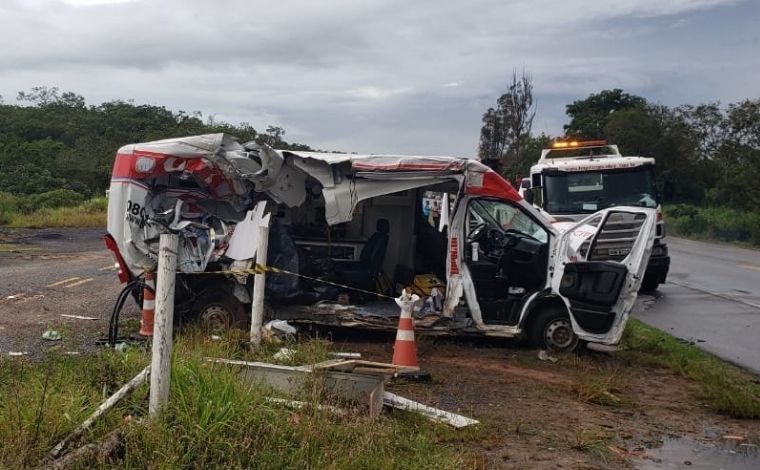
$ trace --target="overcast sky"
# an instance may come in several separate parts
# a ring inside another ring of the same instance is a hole
[[[89,105],[119,98],[166,106],[173,110],[198,111],[235,124],[245,120],[261,131],[270,123],[286,127],[286,139],[325,149],[365,152],[475,155],[482,114],[502,92],[514,68],[532,73],[538,108],[533,131],[561,134],[565,104],[601,90],[617,87],[667,105],[760,98],[760,0],[382,0],[273,0],[0,0],[0,92],[6,103],[14,103],[18,91],[45,84],[84,95]]]

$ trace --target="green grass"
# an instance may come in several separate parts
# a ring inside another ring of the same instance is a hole
[[[39,251],[40,249],[39,247],[20,245],[21,244],[16,244],[0,243],[0,253],[15,252],[30,252]]]
[[[575,435],[575,440],[571,448],[594,455],[598,459],[607,464],[614,456],[611,450],[611,445],[614,440],[614,436],[608,431],[597,429],[590,429],[580,428]]]
[[[45,207],[26,213],[17,211],[4,213],[0,220],[10,227],[17,228],[47,228],[70,227],[105,227],[107,218],[107,209],[108,201],[104,196],[87,200],[80,204],[72,207]]]
[[[120,427],[124,432],[124,451],[111,461],[90,460],[76,463],[80,468],[144,468],[148,467],[183,468],[464,468],[477,466],[476,460],[461,453],[462,441],[474,433],[455,433],[441,425],[433,424],[414,414],[399,412],[384,414],[375,420],[368,419],[362,409],[348,408],[348,414],[339,415],[311,406],[296,411],[266,402],[271,391],[240,379],[232,368],[203,361],[208,356],[271,360],[271,354],[281,346],[268,346],[253,354],[243,347],[235,334],[214,342],[197,332],[185,332],[177,340],[173,364],[170,402],[155,420],[147,420],[147,386],[143,386],[104,416],[85,437],[84,442],[98,442],[107,433]],[[0,468],[34,467],[48,451],[91,413],[100,402],[133,376],[148,363],[148,354],[137,350],[121,354],[106,350],[92,357],[73,357],[51,354],[40,362],[31,362],[23,358],[0,357]],[[296,359],[311,362],[327,357],[328,343],[320,340],[287,345],[296,349]],[[312,403],[326,400],[316,387],[308,385],[295,398]]]
[[[623,340],[625,350],[619,353],[621,357],[635,363],[665,368],[695,381],[699,388],[699,396],[711,409],[735,418],[752,419],[760,419],[760,378],[701,350],[693,345],[683,343],[666,333],[646,325],[635,319],[630,319]]]
[[[673,234],[690,238],[728,242],[752,246],[760,246],[760,213],[733,209],[722,207],[698,207],[684,204],[664,206],[666,228]]]
[[[621,397],[620,393],[625,389],[625,380],[626,374],[622,368],[607,364],[595,364],[596,361],[584,361],[581,357],[578,361],[575,381],[571,388],[579,400],[588,403],[614,407],[631,405],[629,401]]]

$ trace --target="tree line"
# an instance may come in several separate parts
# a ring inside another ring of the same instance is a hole
[[[306,145],[289,143],[283,140],[285,129],[269,125],[264,132],[259,132],[247,122],[235,125],[215,120],[212,115],[204,118],[201,112],[172,111],[162,106],[138,105],[131,101],[115,100],[96,105],[86,105],[84,97],[73,92],[62,92],[56,87],[37,87],[17,94],[17,104],[6,104],[0,99],[0,191],[20,196],[39,194],[57,190],[70,190],[86,196],[102,195],[109,185],[111,169],[116,151],[125,144],[182,136],[223,132],[237,136],[244,141],[255,140],[281,148],[297,150],[312,150]]]
[[[172,111],[162,106],[136,104],[131,101],[116,100],[88,106],[83,97],[73,92],[61,92],[58,88],[36,87],[19,93],[16,104],[6,104],[0,99],[0,191],[23,196],[64,189],[88,196],[102,194],[108,186],[115,152],[122,145],[172,137],[221,132],[233,134],[244,141],[257,140],[281,148],[311,150],[307,145],[289,143],[283,140],[285,129],[270,125],[262,133],[246,122],[234,125],[216,120],[199,112]],[[719,103],[668,107],[618,89],[601,91],[566,105],[568,123],[564,126],[565,136],[580,139],[604,139],[619,146],[624,154],[656,158],[657,176],[664,202],[717,206],[760,212],[760,99],[748,99],[724,106]],[[527,175],[543,149],[551,145],[554,136],[532,133],[532,124],[536,111],[531,76],[514,72],[505,92],[484,114],[478,156],[510,179]]]
[[[602,90],[566,105],[567,123],[564,127],[565,137],[577,139],[605,139],[608,143],[617,144],[624,155],[637,155],[655,158],[661,197],[665,203],[683,203],[701,206],[726,207],[746,211],[760,212],[760,99],[747,99],[725,106],[718,102],[670,107],[648,101],[643,97],[627,93],[620,89]],[[527,176],[531,165],[537,162],[542,148],[548,148],[555,137],[544,134],[532,135],[532,118],[535,113],[532,80],[524,71],[521,77],[514,73],[505,93],[498,98],[496,106],[484,112],[479,149],[480,158],[512,180],[517,175]]]

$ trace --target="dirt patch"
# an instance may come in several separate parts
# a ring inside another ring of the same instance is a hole
[[[473,417],[484,423],[482,433],[472,441],[460,445],[474,450],[484,458],[484,467],[550,469],[559,468],[635,468],[636,459],[646,458],[648,448],[658,447],[667,436],[683,436],[701,441],[719,439],[722,435],[760,436],[760,421],[731,419],[711,412],[697,399],[697,387],[689,380],[662,370],[621,363],[616,357],[595,354],[561,356],[556,364],[538,361],[536,351],[519,349],[510,342],[481,349],[454,341],[437,341],[431,344],[424,341],[419,347],[420,365],[432,374],[431,384],[397,384],[390,386],[395,392],[426,403]],[[620,401],[604,405],[583,401],[578,392],[580,381],[596,377],[603,378],[623,372],[612,392]],[[342,350],[359,352],[371,360],[387,361],[391,358],[393,338],[389,337],[365,341],[343,340],[340,345]]]

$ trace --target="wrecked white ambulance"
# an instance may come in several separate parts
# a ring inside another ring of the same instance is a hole
[[[299,323],[395,330],[400,312],[389,298],[421,280],[429,287],[414,320],[418,334],[482,335],[529,338],[537,347],[572,350],[580,341],[618,344],[634,302],[653,243],[656,219],[655,210],[637,207],[616,207],[603,210],[560,232],[499,175],[475,160],[449,157],[318,153],[272,149],[255,143],[242,144],[227,134],[213,134],[128,145],[118,151],[113,169],[109,203],[106,242],[120,264],[120,281],[138,283],[145,272],[156,269],[159,234],[170,231],[180,234],[176,306],[181,318],[195,318],[212,327],[248,325],[253,277],[233,272],[253,267],[251,259],[240,259],[249,238],[242,222],[257,202],[268,199],[271,216],[268,264],[288,272],[267,274],[266,293],[269,317]],[[607,238],[614,234],[631,245],[622,261],[587,261],[587,256],[602,233]],[[440,212],[432,212],[422,195],[445,194]]]

